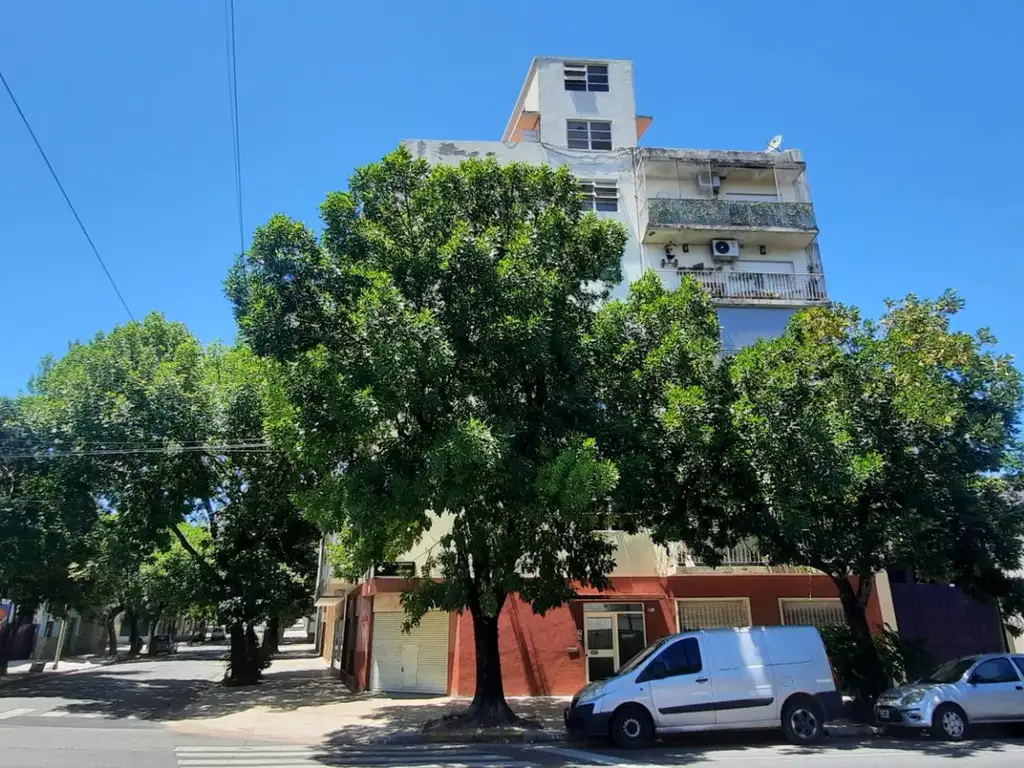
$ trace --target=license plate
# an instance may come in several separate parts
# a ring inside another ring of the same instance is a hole
[[[878,719],[887,720],[890,718],[890,711],[887,709],[881,709],[877,710]]]

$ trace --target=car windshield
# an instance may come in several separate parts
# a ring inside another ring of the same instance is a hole
[[[973,657],[960,659],[947,662],[939,666],[935,669],[927,676],[917,681],[920,683],[939,683],[943,684],[952,683],[959,681],[967,671],[977,660]]]
[[[633,657],[618,669],[614,676],[619,676],[627,674],[633,671],[666,643],[675,636],[669,635],[653,643],[645,648]]]

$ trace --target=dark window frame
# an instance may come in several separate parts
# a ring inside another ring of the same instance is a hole
[[[971,674],[970,679],[976,684],[982,685],[1010,683],[1020,683],[1020,676],[1014,664],[1006,657],[996,657],[980,662]],[[989,665],[998,665],[1001,663],[1005,665],[1005,670],[1004,674],[998,679],[977,679],[980,670]],[[1006,674],[1005,672],[1009,672],[1012,677]]]
[[[590,64],[578,62],[563,62],[563,72],[564,90],[574,92],[610,92],[608,64]]]
[[[612,147],[612,121],[570,119],[566,121],[567,131],[567,147],[571,149],[579,149],[595,151],[610,151]]]
[[[584,199],[581,203],[581,209],[585,211],[592,211],[614,213],[619,211],[617,180],[604,180],[582,179],[578,182]]]

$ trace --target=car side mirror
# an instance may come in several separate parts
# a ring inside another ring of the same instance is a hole
[[[969,685],[976,685],[981,682],[981,678],[976,674],[970,676],[967,681]]]

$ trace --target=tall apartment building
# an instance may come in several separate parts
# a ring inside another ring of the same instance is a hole
[[[718,310],[726,349],[748,345],[759,337],[779,335],[795,310],[828,301],[816,239],[818,230],[806,177],[806,164],[798,150],[751,152],[640,147],[639,143],[653,118],[636,113],[633,62],[621,60],[581,60],[543,57],[533,61],[501,140],[410,140],[403,143],[412,154],[434,163],[457,163],[472,157],[569,167],[582,183],[587,208],[624,223],[630,235],[623,258],[624,283],[616,290],[620,297],[645,270],[656,270],[671,287],[686,273],[705,285]],[[618,548],[611,591],[584,593],[579,599],[540,618],[515,598],[506,603],[500,630],[505,689],[509,695],[573,693],[587,681],[606,677],[653,639],[681,629],[787,623],[843,623],[843,613],[830,579],[810,571],[765,566],[755,545],[727,551],[723,567],[707,569],[680,544],[667,552],[645,536],[610,532]],[[358,689],[473,694],[475,680],[473,633],[470,616],[430,613],[410,635],[400,633],[404,616],[398,598],[406,576],[420,573],[425,555],[397,564],[356,586],[337,582],[322,568],[320,596],[324,653]],[[896,624],[884,574],[869,610],[874,625]],[[443,520],[431,531],[434,538],[445,532]]]

